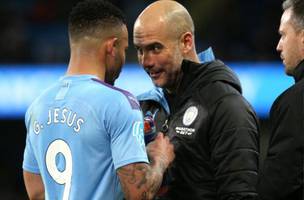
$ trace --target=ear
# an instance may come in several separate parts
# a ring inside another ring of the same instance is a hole
[[[192,33],[191,32],[187,32],[185,33],[181,36],[180,40],[182,47],[182,51],[185,55],[186,54],[191,50],[193,49],[193,42],[194,38],[192,37],[194,37]]]
[[[299,36],[298,34],[300,46],[301,52],[304,58],[304,30],[300,30],[299,34],[298,32]]]
[[[106,50],[106,52],[108,55],[115,56],[116,52],[116,48],[118,44],[118,38],[114,37],[112,38],[111,38],[106,41],[106,46],[105,44]]]
[[[300,34],[301,40],[301,44],[304,45],[304,30],[301,30]]]

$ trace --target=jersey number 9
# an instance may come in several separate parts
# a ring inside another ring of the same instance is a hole
[[[66,142],[60,139],[56,139],[58,140],[53,141],[49,146],[46,153],[46,163],[47,169],[50,175],[54,180],[56,182],[59,184],[65,184],[65,186],[62,200],[68,200],[69,198],[72,174],[72,155],[71,150]],[[64,156],[65,160],[65,168],[63,171],[59,171],[56,164],[56,156],[60,153]]]

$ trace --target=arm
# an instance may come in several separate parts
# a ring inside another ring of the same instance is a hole
[[[23,174],[26,190],[30,200],[44,200],[44,187],[41,176],[38,174],[31,173],[26,171],[23,171]]]
[[[249,104],[239,95],[230,95],[221,99],[217,105],[214,114],[210,132],[212,136],[210,140],[211,148],[211,156],[212,162],[215,167],[215,177],[217,188],[218,199],[224,200],[253,199],[257,199],[257,193],[256,188],[258,176],[259,152],[258,123],[256,117]]]
[[[24,152],[23,169],[23,176],[26,189],[28,195],[30,200],[44,200],[45,198],[44,187],[42,179],[39,173],[41,173],[40,172],[37,161],[35,157],[30,139],[29,135],[29,131],[26,137],[26,144]],[[26,114],[25,123],[28,131],[30,128],[30,113],[30,109],[29,109]]]
[[[260,198],[264,200],[285,199],[301,199],[303,192],[300,185],[303,180],[303,170],[302,166],[303,158],[303,144],[301,139],[303,136],[303,122],[302,105],[303,99],[298,97],[303,93],[297,95],[293,93],[289,96],[284,95],[277,99],[273,105],[270,113],[270,117],[272,129],[266,156],[259,180],[258,189]]]
[[[159,133],[155,140],[149,144],[147,148],[148,154],[150,158],[150,164],[142,163],[135,163],[127,165],[122,167],[117,170],[118,176],[119,176],[123,191],[127,200],[134,200],[138,199],[145,200],[152,199],[158,190],[162,182],[163,174],[168,166],[172,161],[174,159],[173,146],[169,141],[169,137],[164,137],[162,133]]]

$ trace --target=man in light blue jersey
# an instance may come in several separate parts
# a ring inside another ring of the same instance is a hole
[[[70,61],[66,75],[48,89],[34,101],[27,111],[25,118],[27,130],[27,137],[23,164],[25,185],[30,199],[96,200],[137,199],[152,199],[162,182],[163,173],[174,158],[173,147],[168,138],[161,133],[147,146],[148,160],[143,138],[143,119],[137,100],[129,93],[113,86],[115,80],[118,76],[125,61],[125,51],[128,46],[128,32],[125,24],[125,20],[120,10],[108,2],[99,0],[87,0],[76,5],[71,12],[69,20],[69,33],[71,52]]]

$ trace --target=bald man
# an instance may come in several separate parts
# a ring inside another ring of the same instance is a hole
[[[257,199],[256,187],[258,174],[259,147],[258,136],[258,121],[255,113],[250,105],[243,97],[239,80],[231,70],[220,61],[199,60],[195,51],[194,28],[192,18],[184,7],[175,1],[163,1],[155,2],[148,6],[139,16],[134,25],[134,43],[137,50],[139,62],[153,81],[155,88],[148,92],[138,96],[143,112],[145,117],[153,117],[157,131],[161,131],[168,135],[174,145],[176,157],[166,173],[162,187],[158,195],[158,199],[195,200]]]
[[[125,61],[125,51],[128,46],[128,33],[123,15],[120,10],[108,2],[100,0],[86,0],[76,5],[72,10],[69,21],[69,31],[71,54],[69,65],[66,75],[59,80],[34,101],[27,111],[26,116],[27,137],[23,164],[25,185],[30,199],[93,200],[116,200],[120,199],[135,200],[152,199],[161,184],[163,173],[174,157],[173,146],[168,139],[161,134],[148,146],[149,160],[147,156],[143,138],[143,123],[142,114],[138,103],[132,94],[112,86],[119,73],[121,68]]]

